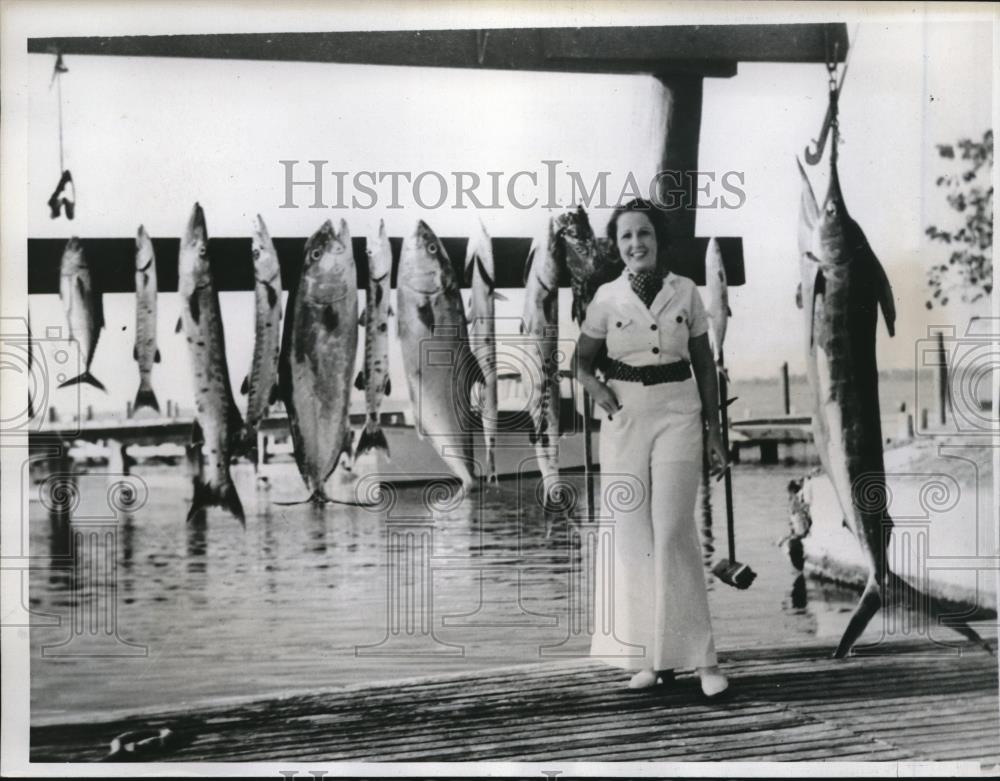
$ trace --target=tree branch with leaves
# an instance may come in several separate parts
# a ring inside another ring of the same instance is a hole
[[[972,303],[992,294],[993,188],[991,181],[993,161],[993,130],[987,130],[981,140],[961,139],[955,145],[939,144],[936,148],[941,158],[962,161],[962,171],[937,177],[936,186],[946,189],[947,203],[961,215],[962,224],[952,231],[931,224],[925,231],[932,241],[939,241],[954,248],[946,263],[933,264],[928,272],[928,284],[931,290],[931,299],[925,304],[929,310],[936,304],[946,306],[950,295],[958,291],[963,301]]]

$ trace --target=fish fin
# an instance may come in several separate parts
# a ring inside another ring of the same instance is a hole
[[[269,308],[273,309],[277,302],[278,298],[277,293],[273,287],[268,283],[264,281],[264,285],[266,289]]]
[[[194,322],[199,324],[200,314],[200,304],[197,290],[189,296],[188,303],[189,312]]]
[[[391,386],[391,379],[387,377],[385,382],[384,389],[384,395],[388,396],[392,393]]]
[[[811,309],[812,315],[810,319],[810,338],[809,343],[811,347],[815,345],[816,334],[817,304],[818,299],[821,306],[825,300],[825,277],[822,270],[817,270],[813,286],[813,295],[811,303]]]
[[[733,317],[731,309],[727,303],[726,309],[726,313],[727,317]]]
[[[366,389],[366,384],[363,371],[359,371],[355,379],[354,386],[357,390],[362,391]]]
[[[802,180],[803,189],[800,202],[799,225],[799,232],[798,237],[800,252],[809,246],[812,232],[819,219],[820,210],[809,179],[800,161],[796,157],[796,161]]]
[[[430,301],[426,301],[417,306],[417,313],[420,321],[428,330],[433,331],[434,325],[434,314],[432,305]]]
[[[191,445],[200,445],[204,444],[204,435],[200,423],[197,418],[195,418],[192,425],[191,436]]]
[[[249,375],[246,375],[243,380],[240,389],[240,393],[243,395],[248,395],[250,387],[249,382]]]
[[[227,510],[245,526],[245,514],[235,486],[229,481],[217,489],[197,477],[193,479],[194,493],[187,520],[191,522],[195,516],[210,506],[218,506]]]
[[[269,405],[274,404],[278,400],[280,391],[279,385],[277,382],[272,385],[269,395]]]
[[[103,299],[102,295],[99,293],[94,296],[95,320],[96,328],[99,330],[105,327],[106,322],[104,314]]]
[[[376,309],[380,306],[384,296],[384,291],[381,282],[376,284],[375,293],[375,305]]]
[[[387,441],[383,432],[377,421],[369,421],[363,429],[360,437],[355,456],[359,457],[371,450],[381,451],[388,459],[389,455],[389,449]]]
[[[368,327],[367,316],[367,306],[360,314],[358,319],[358,323],[359,327]]]
[[[148,287],[149,279],[149,274],[145,271],[142,273],[143,285],[144,288]]]
[[[494,290],[493,294],[493,298],[500,301],[507,302],[509,299],[502,294]]]
[[[872,258],[876,276],[876,294],[890,337],[894,336],[896,315],[893,293],[890,283],[884,268],[873,254]]]
[[[161,354],[158,348],[157,348],[155,352],[154,359],[154,363],[161,363]]]
[[[133,345],[133,352],[132,354],[133,360],[138,362],[139,358],[138,357],[138,350],[137,345]]]
[[[174,332],[179,334],[182,330],[183,326],[182,317],[178,317],[175,327]]]
[[[87,370],[80,374],[61,383],[58,387],[63,388],[82,383],[89,384],[98,389],[107,392],[107,390],[103,384]]]
[[[137,411],[140,407],[149,407],[159,412],[160,410],[157,399],[154,392],[151,388],[143,388],[141,385],[137,392],[134,402],[134,407],[133,411]]]
[[[798,309],[803,309],[802,290],[802,285],[800,281],[796,286],[795,302]]]
[[[331,332],[336,331],[339,325],[339,316],[332,305],[327,305],[323,311],[322,319],[325,328]]]
[[[477,255],[475,259],[477,267],[481,276],[486,282],[491,294],[495,288],[495,282],[492,276],[486,270],[481,258]]]

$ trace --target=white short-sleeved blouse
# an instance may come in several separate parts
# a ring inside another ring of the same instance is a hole
[[[609,358],[634,366],[641,366],[672,363],[681,360],[690,360],[688,340],[708,332],[708,317],[695,284],[689,279],[670,272],[664,279],[663,286],[648,309],[632,289],[625,271],[616,279],[599,287],[588,309],[580,331],[594,339],[605,339]]]

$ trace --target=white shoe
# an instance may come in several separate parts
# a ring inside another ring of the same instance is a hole
[[[724,675],[720,672],[717,666],[705,668],[699,668],[697,670],[700,680],[703,694],[708,698],[712,698],[717,697],[728,689],[728,681]]]
[[[647,689],[653,687],[657,684],[659,679],[657,673],[651,669],[644,669],[635,674],[630,680],[627,687],[632,690],[638,690]]]

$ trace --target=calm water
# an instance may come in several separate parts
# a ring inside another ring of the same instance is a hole
[[[190,490],[180,468],[140,466],[131,480],[140,489],[138,510],[109,515],[109,478],[99,470],[78,476],[79,503],[71,523],[51,513],[36,494],[30,506],[32,553],[46,563],[31,572],[32,633],[31,696],[33,718],[82,718],[95,711],[134,710],[216,698],[261,695],[585,655],[590,641],[580,620],[581,560],[578,524],[555,523],[548,538],[536,504],[534,481],[512,481],[457,502],[421,488],[400,489],[389,508],[276,506],[257,491],[251,467],[234,468],[247,512],[246,530],[226,514],[212,510],[203,525],[185,525]],[[794,642],[817,636],[837,641],[855,597],[796,582],[796,573],[775,542],[788,527],[784,485],[803,468],[740,466],[734,476],[738,555],[759,573],[748,592],[709,583],[718,648]],[[725,541],[722,483],[713,491],[716,536]],[[272,480],[299,480],[292,465],[273,465]],[[83,535],[74,569],[72,534]],[[109,571],[115,575],[116,590],[100,587]]]

